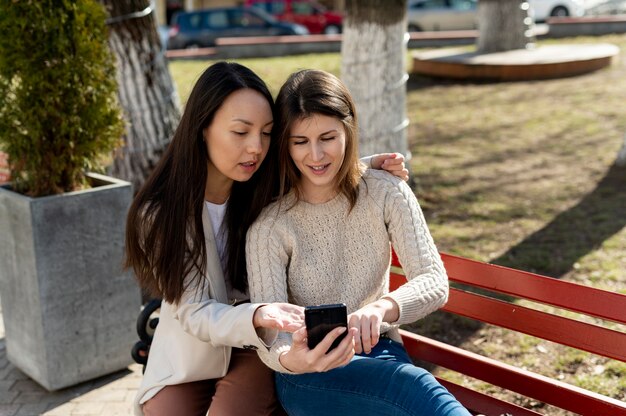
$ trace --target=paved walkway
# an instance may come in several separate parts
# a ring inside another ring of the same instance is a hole
[[[132,402],[137,388],[141,379],[141,366],[136,364],[131,365],[125,370],[103,377],[52,393],[49,392],[30,379],[8,361],[6,356],[5,333],[0,310],[0,416],[64,416],[93,415],[112,416],[116,415],[125,416],[132,415]]]

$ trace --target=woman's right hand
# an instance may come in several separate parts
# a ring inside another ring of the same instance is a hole
[[[354,346],[354,338],[357,332],[355,328],[348,329],[344,327],[337,328],[327,334],[323,340],[312,350],[308,348],[306,326],[292,334],[292,344],[290,350],[282,354],[279,358],[281,365],[290,371],[297,374],[316,372],[325,372],[345,365],[349,363],[355,353]],[[337,347],[327,353],[334,340],[347,330],[350,331]]]
[[[304,327],[304,308],[300,306],[287,303],[270,303],[257,308],[253,317],[253,324],[255,328],[261,327],[283,331],[292,332],[296,331]]]

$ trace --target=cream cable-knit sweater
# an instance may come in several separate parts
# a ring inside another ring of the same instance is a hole
[[[349,313],[384,296],[392,299],[399,305],[400,315],[395,325],[413,322],[444,306],[448,295],[448,282],[445,269],[414,194],[404,181],[383,171],[366,170],[360,184],[357,203],[350,213],[348,200],[341,194],[324,204],[310,204],[300,200],[293,208],[293,193],[266,208],[247,233],[247,265],[251,302],[289,302],[303,306],[345,302]],[[278,361],[279,355],[290,348],[291,334],[282,333],[269,351],[259,351],[260,358],[275,371],[288,372]],[[409,281],[395,291],[388,293],[390,261],[390,242],[394,247]],[[385,326],[383,332],[391,327]]]

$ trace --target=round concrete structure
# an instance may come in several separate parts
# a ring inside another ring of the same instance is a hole
[[[413,54],[413,72],[422,75],[456,79],[502,81],[516,81],[558,78],[583,74],[603,68],[611,64],[613,57],[619,54],[619,48],[611,44],[559,44],[526,49],[484,54],[457,48],[453,49],[448,48]]]

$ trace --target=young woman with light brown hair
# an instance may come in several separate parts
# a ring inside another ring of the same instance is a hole
[[[280,89],[276,104],[280,199],[266,208],[249,230],[247,241],[247,258],[250,296],[253,302],[287,302],[301,306],[346,303],[348,312],[348,328],[333,329],[314,349],[308,349],[306,327],[289,334],[282,332],[270,348],[258,351],[262,360],[276,371],[277,395],[290,416],[341,415],[395,415],[468,416],[469,412],[427,371],[413,365],[404,348],[397,327],[420,319],[444,305],[448,296],[447,275],[416,198],[405,182],[384,172],[365,170],[358,158],[358,126],[355,106],[347,89],[334,75],[322,71],[305,70],[293,74]],[[395,250],[409,281],[392,292],[388,292],[391,245]],[[328,351],[335,338],[345,331],[349,333],[336,348]]]

